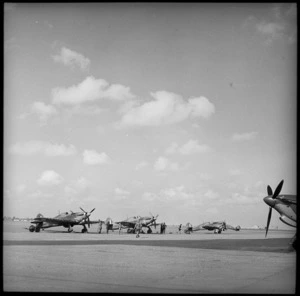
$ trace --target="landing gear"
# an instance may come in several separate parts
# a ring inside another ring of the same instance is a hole
[[[147,235],[148,234],[152,233],[152,229],[149,227],[147,231]]]
[[[30,232],[34,232],[35,230],[35,226],[34,225],[30,225],[29,230]]]
[[[80,231],[83,233],[87,233],[88,232],[87,228],[84,228]]]
[[[71,232],[73,232],[73,228],[70,226],[69,226],[68,230],[69,234]]]

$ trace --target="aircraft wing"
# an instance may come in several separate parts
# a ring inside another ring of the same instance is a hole
[[[232,230],[239,231],[240,230],[240,226],[237,226],[235,227],[228,224],[226,224],[226,229],[231,229]]]
[[[38,223],[45,222],[57,224],[72,223],[76,222],[73,220],[67,219],[51,218],[41,217],[37,217],[32,221],[30,222],[33,223]]]
[[[296,195],[283,195],[281,198],[282,200],[292,204],[297,204],[297,200]]]
[[[236,228],[228,224],[226,224],[226,229],[228,229],[235,230]]]
[[[123,221],[118,221],[120,222],[115,222],[115,224],[121,224],[123,227],[128,228],[134,228],[136,224],[135,222]]]

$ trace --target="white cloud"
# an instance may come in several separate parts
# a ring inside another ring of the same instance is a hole
[[[212,191],[214,190],[209,190],[203,195],[207,198],[213,200],[217,199],[220,195],[219,194],[219,193]]]
[[[149,192],[145,192],[144,194],[143,192],[142,198],[143,200],[148,201],[153,201],[157,199],[157,195],[153,193]]]
[[[256,137],[258,133],[259,132],[250,132],[246,133],[242,133],[240,134],[236,133],[232,136],[232,140],[235,141],[248,141],[256,138]]]
[[[216,208],[214,207],[212,208],[213,207],[206,209],[205,212],[209,214],[218,214],[219,212],[220,211]]]
[[[74,197],[76,195],[81,194],[86,191],[89,187],[90,183],[86,178],[82,177],[81,177],[75,181],[70,182],[64,189],[65,194],[69,197],[72,196]]]
[[[33,140],[23,143],[17,143],[11,147],[10,152],[14,154],[27,155],[34,155],[38,153],[41,153],[47,156],[66,156],[75,155],[77,152],[75,146],[71,145],[68,147],[63,144],[52,144],[48,142],[46,142]]]
[[[154,165],[154,169],[158,171],[163,171],[167,170],[174,171],[180,170],[179,169],[178,163],[174,163],[170,161],[166,158],[164,157],[160,157],[155,161]]]
[[[142,199],[148,201],[158,201],[162,202],[177,201],[192,202],[195,196],[193,193],[188,193],[183,185],[180,186],[178,186],[164,189],[160,190],[158,194],[150,192],[146,192],[142,195]]]
[[[114,191],[117,198],[118,199],[126,199],[130,193],[130,192],[123,189],[117,187]]]
[[[71,145],[68,147],[62,144],[61,145],[57,144],[49,144],[45,146],[45,155],[48,156],[68,156],[77,154],[75,146]]]
[[[270,9],[269,14],[266,14],[264,19],[259,19],[254,16],[249,16],[246,21],[246,25],[252,23],[257,31],[261,34],[261,36],[265,37],[265,41],[267,45],[271,44],[276,40],[282,40],[286,39],[289,44],[296,42],[296,35],[297,25],[296,21],[297,11],[297,7],[294,3],[290,5],[282,4],[276,4]]]
[[[91,165],[95,165],[108,163],[110,160],[109,156],[105,153],[104,152],[100,153],[99,153],[94,150],[84,150],[83,155],[83,160],[84,164]]]
[[[184,155],[195,153],[201,153],[209,151],[209,147],[206,145],[199,145],[197,140],[190,140],[179,149],[179,152],[182,154],[186,154]]]
[[[52,170],[47,170],[42,173],[40,177],[37,181],[39,185],[57,185],[63,182],[63,179],[59,174]]]
[[[16,187],[16,192],[19,194],[24,192],[26,188],[26,185],[25,184],[21,184]]]
[[[180,147],[179,146],[178,144],[174,142],[166,149],[166,153],[168,154],[177,153],[175,152],[180,153],[184,155],[187,155],[195,153],[203,153],[209,151],[210,148],[206,145],[200,145],[198,144],[198,140],[189,140],[189,141]]]
[[[282,33],[285,29],[284,25],[279,23],[272,22],[268,22],[262,21],[256,25],[257,30],[264,35],[269,38],[269,41],[274,41],[272,40],[277,39],[282,36]]]
[[[140,162],[140,163],[136,165],[135,169],[138,170],[143,169],[141,168],[145,167],[149,165],[149,163],[145,161],[144,161]]]
[[[229,174],[233,176],[241,175],[241,171],[238,169],[231,169],[230,171],[229,169]]]
[[[63,109],[63,115],[67,117],[66,118],[78,115],[98,115],[107,110],[96,105],[87,105],[89,106],[81,105],[74,105],[74,106]]]
[[[201,173],[199,176],[199,180],[206,181],[211,179],[212,177],[210,174],[206,173]]]
[[[58,113],[55,107],[54,107],[50,105],[47,105],[43,102],[37,101],[33,103],[31,107],[31,111],[32,113],[37,115],[42,123],[46,123],[46,122],[50,117],[55,115]]]
[[[166,148],[165,153],[168,154],[173,154],[177,152],[178,152],[179,145],[175,142],[172,142],[170,146]]]
[[[86,70],[88,69],[90,64],[90,60],[81,54],[71,50],[65,47],[64,46],[61,50],[60,55],[58,55],[52,56],[52,57],[55,62],[58,62],[63,64],[67,66],[71,66],[72,67],[77,66],[81,68],[81,70]]]
[[[66,196],[70,197],[68,196],[73,196],[78,194],[78,191],[77,190],[73,188],[68,185],[66,187],[65,185],[64,192],[66,195]]]
[[[197,117],[208,118],[215,112],[215,107],[207,98],[203,97],[191,98],[186,101],[179,95],[165,91],[159,91],[151,94],[154,99],[139,106],[134,106],[126,109],[121,120],[117,125],[119,128],[129,126],[157,126],[165,124],[171,124],[183,121],[189,118],[199,118]]]
[[[90,183],[86,178],[82,177],[81,177],[76,181],[75,186],[76,186],[80,189],[83,190],[87,188],[89,188],[87,187],[91,184]]]
[[[131,99],[135,96],[130,92],[130,88],[119,84],[113,84],[109,86],[108,82],[103,79],[96,79],[92,76],[89,76],[83,81],[77,85],[74,85],[68,88],[54,88],[52,91],[52,102],[55,104],[80,104],[86,102],[102,99],[122,100]]]

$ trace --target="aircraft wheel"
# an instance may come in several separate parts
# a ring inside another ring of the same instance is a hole
[[[34,232],[35,230],[35,226],[34,225],[30,225],[29,230],[30,232]]]
[[[83,233],[86,233],[87,231],[88,230],[84,228],[80,231]]]
[[[40,227],[36,227],[35,230],[35,232],[40,232]]]
[[[138,235],[137,233],[136,238],[139,238],[139,234]]]

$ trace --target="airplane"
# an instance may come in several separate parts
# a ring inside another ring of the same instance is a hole
[[[31,223],[36,225],[30,225],[29,230],[31,232],[40,232],[41,228],[43,230],[46,228],[62,226],[66,228],[68,228],[68,232],[72,232],[73,230],[73,226],[75,225],[79,225],[83,226],[82,233],[86,233],[88,231],[86,227],[86,223],[90,229],[90,224],[98,223],[102,222],[101,220],[95,221],[90,221],[90,217],[91,213],[95,210],[95,208],[88,213],[81,208],[82,212],[75,212],[70,211],[70,213],[66,212],[62,213],[58,215],[53,218],[49,218],[45,217],[41,214],[38,214],[37,216]]]
[[[239,225],[235,227],[228,224],[224,221],[219,221],[215,222],[205,222],[197,226],[193,227],[192,227],[190,223],[187,223],[186,228],[184,231],[186,234],[190,234],[192,232],[201,230],[205,230],[214,231],[214,233],[218,233],[220,234],[221,232],[226,230],[229,229],[237,231],[238,231],[242,228]]]
[[[112,219],[111,218],[107,218],[105,224],[106,224],[107,232],[107,234],[109,230],[123,229],[127,229],[127,233],[135,233],[135,228],[137,223],[140,223],[142,227],[146,227],[148,228],[147,233],[152,233],[152,230],[150,226],[154,226],[156,229],[156,226],[160,224],[156,222],[156,218],[157,220],[158,215],[155,217],[150,213],[151,216],[146,216],[142,217],[140,216],[135,216],[128,218],[125,220],[120,221],[113,223]]]
[[[297,204],[297,196],[289,194],[280,194],[284,181],[283,179],[278,185],[273,194],[271,187],[268,184],[267,189],[268,196],[263,198],[264,202],[269,206],[269,212],[267,222],[265,237],[267,237],[268,232],[272,214],[273,207],[280,215],[279,219],[284,223],[292,227],[297,227],[297,216],[296,212]],[[292,239],[290,244],[296,249],[296,234]]]

